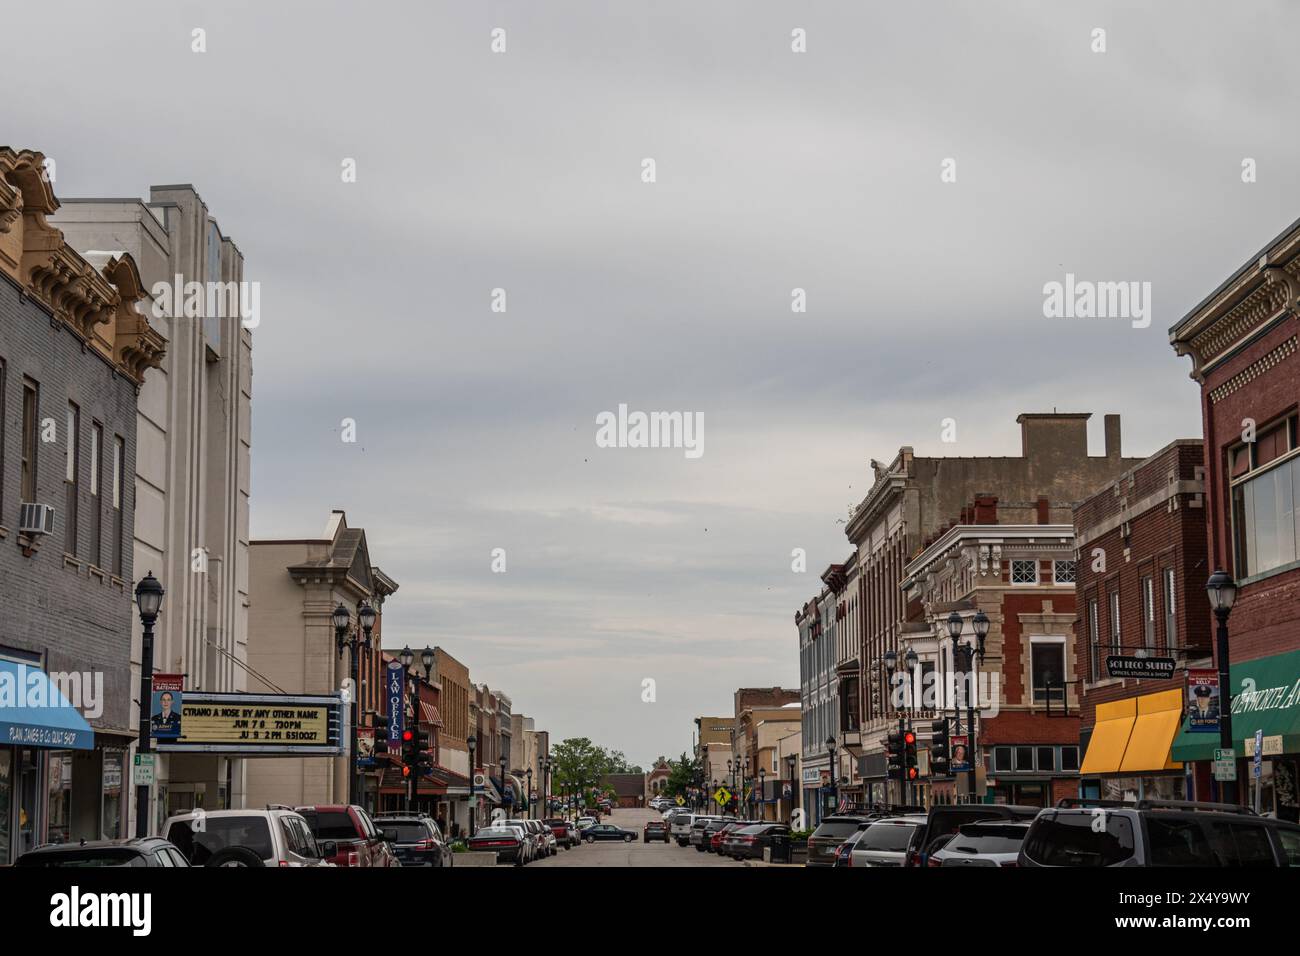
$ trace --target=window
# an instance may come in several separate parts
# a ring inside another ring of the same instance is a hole
[[[1111,654],[1118,654],[1121,648],[1120,596],[1118,590],[1109,593],[1109,632],[1111,650]]]
[[[1048,746],[1041,746],[1036,748],[1036,768],[1039,772],[1054,771],[1056,768],[1056,752],[1054,747]]]
[[[1079,767],[1078,752],[1078,746],[1062,746],[1060,749],[1060,769],[1063,771],[1077,771]]]
[[[102,482],[103,426],[97,422],[92,422],[90,473],[90,499],[91,503],[90,526],[90,562],[98,567],[102,560],[102,501],[101,490]]]
[[[1176,617],[1176,584],[1174,568],[1166,568],[1163,572],[1164,620],[1166,650],[1173,650],[1178,646]]]
[[[1149,576],[1144,576],[1141,581],[1142,592],[1142,616],[1144,643],[1148,650],[1155,650],[1155,607],[1153,578]]]
[[[1300,559],[1297,543],[1300,538],[1300,458],[1297,452],[1294,419],[1289,419],[1260,433],[1256,441],[1236,448],[1228,455],[1232,477],[1232,528],[1238,579],[1260,574]]]
[[[1087,605],[1087,621],[1089,645],[1090,675],[1091,682],[1099,681],[1101,672],[1100,663],[1100,641],[1098,611],[1098,602],[1095,597],[1089,599]]]
[[[115,436],[114,441],[112,476],[113,537],[112,573],[121,576],[123,569],[123,503],[125,472],[125,441],[119,436]]]
[[[1054,583],[1058,585],[1073,585],[1076,581],[1076,562],[1072,560],[1058,560],[1053,562],[1053,567]]]
[[[36,499],[39,402],[39,387],[32,379],[23,378],[23,418],[20,497],[23,502],[34,503]]]
[[[1065,643],[1063,638],[1031,638],[1031,676],[1034,702],[1042,702],[1063,700],[1064,696],[1065,663],[1064,659]]]
[[[78,533],[79,469],[79,437],[80,425],[79,408],[75,403],[69,402],[67,412],[65,486],[65,521],[66,535],[65,552],[72,555],[77,555]]]
[[[1034,768],[1034,748],[1029,746],[1018,746],[1014,748],[1015,756],[1015,771],[1033,772]]]
[[[994,748],[993,761],[995,772],[1009,772],[1013,770],[1012,752],[1012,748],[1008,746],[999,746]]]
[[[1037,562],[1033,560],[1011,560],[1011,585],[1024,585],[1037,583]]]

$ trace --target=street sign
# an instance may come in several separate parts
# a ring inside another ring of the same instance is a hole
[[[1215,779],[1222,782],[1233,781],[1237,780],[1235,758],[1235,751],[1231,748],[1215,748],[1213,770]]]
[[[404,727],[406,683],[405,670],[401,662],[394,660],[388,664],[386,675],[388,726],[388,743],[391,751],[397,752],[400,748]]]
[[[732,798],[732,795],[726,787],[720,787],[713,793],[713,799],[720,806],[724,806],[728,804]]]
[[[155,780],[156,755],[152,753],[136,753],[133,759],[133,784],[137,786],[154,784]]]
[[[1254,740],[1253,767],[1253,776],[1257,779],[1261,778],[1262,770],[1263,738],[1263,733],[1262,729],[1258,729],[1255,734]]]
[[[1135,657],[1116,655],[1106,656],[1107,675],[1112,678],[1154,679],[1171,680],[1176,667],[1175,659],[1166,657]]]
[[[685,800],[683,796],[679,794],[676,798],[676,803],[679,807],[685,805]]]

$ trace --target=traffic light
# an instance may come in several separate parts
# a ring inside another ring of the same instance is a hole
[[[950,747],[948,722],[946,718],[931,722],[931,738],[930,757],[931,773],[935,776],[945,776],[949,774],[950,762]]]
[[[417,732],[414,741],[414,767],[419,778],[432,776],[433,766],[432,754],[430,750],[430,735],[423,733]]]
[[[427,752],[430,740],[429,735],[412,729],[405,729],[402,734],[402,778],[409,781],[413,776],[417,778],[429,775],[432,771],[431,755]]]
[[[402,748],[401,752],[402,776],[404,780],[409,779],[415,771],[416,755],[415,744],[417,735],[412,729],[404,729],[402,733]]]
[[[903,733],[903,766],[906,780],[912,781],[917,779],[919,775],[917,763],[917,738],[915,732],[909,729]]]
[[[904,748],[902,732],[891,732],[887,738],[886,750],[887,764],[887,776],[891,779],[903,780],[903,754]]]

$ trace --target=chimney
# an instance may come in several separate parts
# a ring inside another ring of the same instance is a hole
[[[974,500],[973,511],[973,523],[977,525],[993,525],[998,523],[997,512],[997,506],[998,500],[997,496],[987,493],[977,493]]]
[[[1104,418],[1105,452],[1107,459],[1114,461],[1121,458],[1121,418],[1119,414],[1106,414]]]
[[[1037,523],[1043,525],[1050,524],[1050,503],[1048,498],[1040,495],[1037,500]]]

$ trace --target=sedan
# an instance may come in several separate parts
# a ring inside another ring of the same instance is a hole
[[[531,857],[531,839],[520,828],[511,826],[495,826],[478,830],[467,842],[468,850],[494,852],[498,863],[507,862],[519,866],[525,865]]]
[[[720,852],[737,860],[750,859],[763,859],[763,849],[773,847],[773,837],[783,836],[788,838],[792,831],[785,824],[761,823],[741,827],[725,833],[721,842]]]
[[[581,831],[584,842],[591,843],[597,841],[618,841],[631,842],[635,840],[637,835],[634,831],[622,828],[609,824],[596,824]]]
[[[14,864],[19,867],[65,867],[70,868],[93,867],[187,867],[191,865],[179,849],[166,840],[156,837],[122,840],[81,841],[77,843],[48,844],[22,854]]]

